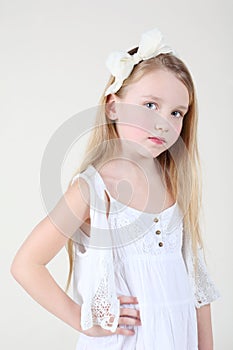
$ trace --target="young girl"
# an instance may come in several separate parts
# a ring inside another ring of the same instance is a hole
[[[160,32],[155,29],[143,35],[138,47],[127,52],[115,52],[108,57],[107,65],[112,75],[101,99],[95,127],[92,133],[83,162],[80,168],[71,180],[66,192],[53,211],[37,225],[17,253],[12,264],[11,271],[14,277],[33,298],[49,311],[81,333],[76,349],[96,349],[181,350],[213,350],[210,303],[218,298],[219,294],[206,269],[199,220],[201,201],[201,190],[197,136],[197,109],[195,92],[191,76],[186,66],[164,42]],[[70,268],[67,290],[73,274],[74,301],[56,284],[45,265],[65,246],[69,248]]]

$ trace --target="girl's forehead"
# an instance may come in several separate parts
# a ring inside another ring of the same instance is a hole
[[[143,75],[140,79],[133,83],[128,86],[126,92],[125,97],[157,97],[163,99],[167,99],[171,101],[177,102],[177,98],[180,103],[188,105],[189,101],[189,93],[187,87],[177,78],[173,72],[167,71],[161,69],[157,69]]]

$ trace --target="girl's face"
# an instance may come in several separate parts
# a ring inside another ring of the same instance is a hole
[[[189,105],[189,94],[185,85],[171,72],[160,69],[155,70],[146,74],[138,81],[128,86],[124,97],[120,98],[114,94],[110,97],[109,104],[111,112],[109,118],[115,119],[120,139],[131,141],[132,149],[135,151],[140,148],[145,150],[151,156],[156,157],[161,153],[172,146],[179,137],[182,127],[184,115],[187,113]],[[164,138],[162,142],[156,141],[155,137]],[[130,145],[127,141],[125,144]]]

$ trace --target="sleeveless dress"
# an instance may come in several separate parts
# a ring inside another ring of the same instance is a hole
[[[177,202],[168,208],[159,213],[153,213],[143,212],[118,202],[108,191],[101,176],[91,164],[85,172],[78,175],[92,183],[94,192],[104,201],[102,194],[107,193],[110,200],[110,208],[107,222],[111,230],[111,262],[113,267],[114,288],[111,294],[134,296],[138,298],[138,304],[127,304],[120,306],[140,309],[141,326],[121,326],[135,329],[135,335],[127,336],[116,334],[100,337],[91,337],[80,333],[76,350],[122,350],[198,350],[197,320],[194,296],[182,252],[183,232],[183,218],[182,213]],[[82,260],[88,252],[89,237],[79,228],[76,233],[74,272],[74,300],[82,306],[83,296],[88,289],[88,283],[92,283],[90,278],[98,276],[98,262],[93,261],[94,257],[89,259],[93,265],[88,265],[88,260]],[[98,211],[91,207],[91,220],[103,222],[103,214],[106,219],[106,213]],[[93,176],[85,178],[85,173]],[[84,277],[85,272],[85,286],[82,281]],[[82,271],[84,265],[87,271]],[[102,287],[101,291],[108,290]],[[217,292],[213,299],[218,297]],[[110,258],[106,258],[106,264]]]

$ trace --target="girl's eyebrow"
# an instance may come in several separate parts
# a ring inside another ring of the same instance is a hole
[[[145,98],[149,98],[153,100],[157,100],[163,102],[163,99],[160,98],[152,95],[145,95],[141,97]],[[185,111],[188,110],[189,106],[184,106],[180,105],[175,107],[178,108],[185,110]]]

